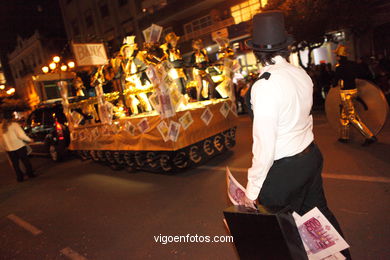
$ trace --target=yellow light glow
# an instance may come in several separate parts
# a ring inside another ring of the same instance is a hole
[[[10,95],[14,93],[15,91],[15,89],[13,88],[11,88],[5,92],[9,95]]]
[[[268,2],[268,0],[261,0],[261,2],[258,0],[250,0],[234,6],[230,8],[231,14],[234,19],[236,25],[237,24],[246,21],[251,20],[253,16],[257,13],[261,11],[261,7],[262,9]]]
[[[58,56],[54,56],[53,58],[53,62],[58,63],[60,61],[60,57]]]
[[[61,71],[66,71],[67,69],[67,65],[63,65],[60,67]]]
[[[74,68],[75,67],[75,63],[73,61],[69,61],[71,62],[68,62],[68,67],[70,68]]]
[[[48,73],[49,71],[49,67],[47,66],[46,66],[42,67],[43,74],[44,73]]]
[[[0,85],[0,89],[3,90],[5,89],[5,85]]]
[[[168,73],[171,78],[175,80],[179,78],[179,75],[176,69],[171,69]]]
[[[54,70],[57,66],[57,64],[53,62],[49,64],[49,68],[52,70]]]

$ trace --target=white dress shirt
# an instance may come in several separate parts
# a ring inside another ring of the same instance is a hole
[[[293,66],[280,56],[274,57],[275,64],[265,66],[261,71],[260,75],[265,72],[269,72],[271,74],[268,80],[264,79],[257,80],[252,87],[251,96],[251,104],[254,116],[253,123],[253,128],[252,167],[248,169],[248,181],[246,191],[246,196],[252,200],[256,200],[258,196],[269,171],[275,160],[295,155],[303,151],[314,139],[312,128],[313,123],[311,114],[313,86],[312,80],[303,69]]]
[[[31,140],[25,133],[18,123],[13,122],[8,126],[8,130],[5,134],[2,130],[2,124],[0,127],[0,131],[2,135],[4,149],[7,151],[14,151],[19,149],[24,146],[25,146],[25,142],[32,142],[32,138]]]

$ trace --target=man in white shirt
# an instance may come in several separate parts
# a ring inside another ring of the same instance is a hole
[[[283,12],[269,11],[255,15],[253,19],[253,39],[246,42],[263,66],[259,78],[248,92],[247,102],[248,108],[253,113],[253,129],[252,166],[248,171],[248,181],[246,189],[246,198],[240,203],[248,207],[255,208],[257,198],[262,205],[275,210],[279,210],[288,206],[294,211],[301,215],[317,206],[334,226],[341,232],[338,222],[327,206],[323,188],[321,175],[323,160],[320,150],[314,143],[313,126],[313,120],[311,114],[313,87],[312,80],[304,70],[289,64],[286,60],[290,54],[288,47],[293,41],[292,37],[285,33]]]

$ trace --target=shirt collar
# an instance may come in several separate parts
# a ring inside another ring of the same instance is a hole
[[[287,62],[286,59],[279,55],[277,57],[276,55],[273,59],[275,63],[276,64],[285,63]]]
[[[280,63],[285,63],[287,62],[286,59],[279,55],[278,55],[273,58],[271,59],[276,63],[272,64],[266,64],[265,67],[267,67],[271,65],[282,64]]]
[[[287,63],[287,60],[281,56],[279,55],[273,58],[273,62],[274,60],[275,64],[268,64],[264,66],[260,69],[260,73],[259,76],[263,73],[269,71],[272,67],[273,66],[279,64]]]

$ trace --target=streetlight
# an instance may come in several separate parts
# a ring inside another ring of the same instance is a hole
[[[44,73],[48,73],[49,71],[49,67],[47,66],[46,66],[42,67],[43,74]]]
[[[55,72],[59,72],[59,70],[63,72],[67,71],[69,69],[73,69],[75,66],[75,62],[71,61],[68,62],[68,64],[61,62],[61,58],[58,56],[54,56],[51,63],[47,66],[45,66],[41,68],[43,73]]]
[[[53,62],[49,64],[49,68],[52,70],[56,69],[57,65],[55,62]]]
[[[15,88],[11,88],[6,91],[6,93],[9,95],[13,95],[11,94],[15,93]]]
[[[74,68],[75,67],[75,63],[73,61],[69,61],[71,62],[68,62],[68,67],[70,68]]]
[[[59,63],[60,59],[60,57],[58,56],[54,56],[53,58],[53,62],[58,63]]]

